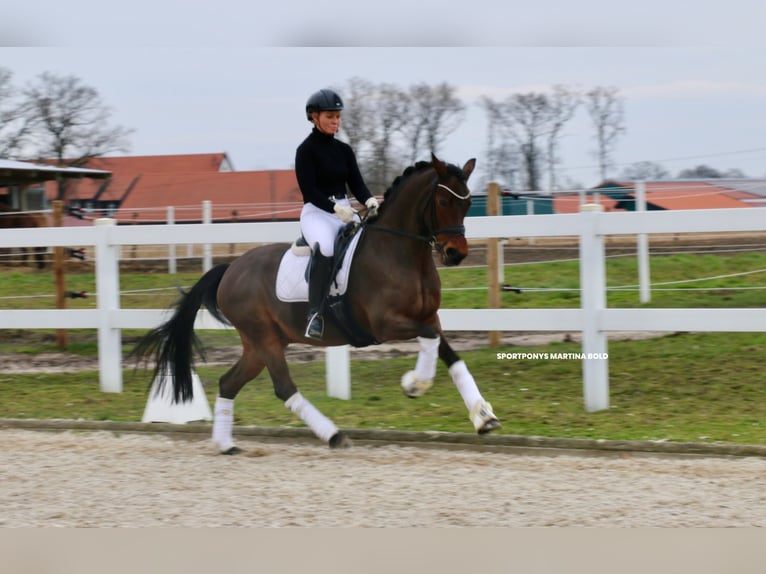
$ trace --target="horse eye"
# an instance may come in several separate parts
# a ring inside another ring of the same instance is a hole
[[[439,205],[443,207],[447,207],[448,205],[448,201],[445,199],[441,198],[440,200],[439,198]]]

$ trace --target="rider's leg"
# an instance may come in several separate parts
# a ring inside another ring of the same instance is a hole
[[[314,251],[312,258],[309,280],[309,311],[305,337],[315,339],[321,339],[323,332],[323,322],[322,311],[329,287],[329,275],[332,269],[332,260],[336,236],[344,224],[338,217],[307,202],[303,208],[301,215],[301,228],[305,238]]]
[[[334,257],[327,257],[322,254],[317,243],[315,247],[312,257],[309,279],[309,311],[307,325],[304,336],[309,338],[321,340],[323,335],[324,326],[323,315],[324,305],[328,294],[331,274]]]

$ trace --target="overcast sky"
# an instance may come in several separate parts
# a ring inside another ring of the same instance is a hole
[[[316,2],[284,2],[263,9],[259,3],[230,0],[202,5],[136,0],[123,10],[95,11],[93,0],[58,3],[31,0],[0,26],[0,65],[10,68],[19,86],[44,71],[75,75],[97,89],[114,112],[114,122],[133,129],[131,155],[227,152],[237,170],[292,168],[295,149],[310,128],[302,113],[308,94],[327,85],[342,85],[354,75],[375,83],[389,82],[404,88],[418,82],[447,82],[457,88],[469,111],[460,129],[450,135],[440,155],[456,164],[477,156],[480,170],[486,149],[486,120],[477,100],[483,94],[500,100],[510,93],[545,90],[557,83],[573,87],[616,86],[625,100],[626,133],[618,142],[614,159],[622,166],[639,161],[658,161],[674,175],[681,169],[704,163],[721,170],[740,167],[749,176],[766,176],[766,71],[760,27],[766,16],[766,3],[732,0],[724,12],[701,0],[692,13],[655,0],[640,3],[643,11],[590,1],[573,10],[568,3],[538,1],[531,7],[510,1],[494,12],[482,9],[488,2],[479,0],[446,13],[444,3],[391,0],[365,8],[371,13],[361,17],[347,1],[332,4],[337,9],[311,12]],[[583,108],[566,129],[562,140],[562,177],[589,187],[598,183],[592,127]],[[28,24],[43,12],[46,17],[37,27]]]

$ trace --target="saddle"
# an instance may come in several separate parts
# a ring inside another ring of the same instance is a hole
[[[357,347],[363,347],[380,343],[362,328],[355,319],[345,291],[353,255],[358,241],[361,237],[364,226],[354,222],[350,222],[340,229],[334,243],[334,257],[332,269],[329,275],[330,289],[325,305],[325,312],[326,318],[332,321],[352,346]],[[291,246],[283,258],[283,263],[280,267],[277,282],[277,294],[280,299],[286,301],[306,301],[301,295],[280,296],[280,292],[289,281],[280,279],[282,268],[289,256],[294,260],[298,258],[302,260],[306,257],[311,257],[302,274],[303,287],[308,285],[313,256],[311,248],[305,238],[301,235]]]
[[[334,241],[334,248],[333,265],[332,270],[329,276],[330,285],[334,284],[337,289],[339,287],[338,278],[338,274],[344,262],[344,258],[356,234],[362,226],[354,222],[350,222],[340,229]],[[305,237],[302,235],[290,246],[294,253],[300,250],[302,253],[310,255],[311,258],[305,272],[304,277],[308,284],[310,273],[314,260],[314,254]]]

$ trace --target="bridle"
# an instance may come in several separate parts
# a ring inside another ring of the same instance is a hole
[[[464,237],[465,233],[465,226],[461,225],[438,228],[438,224],[436,202],[436,194],[438,189],[442,188],[460,200],[464,200],[470,198],[470,190],[464,195],[459,194],[446,185],[438,182],[438,176],[434,176],[432,190],[427,201],[426,210],[430,210],[430,226],[431,230],[426,229],[428,235],[423,235],[411,233],[393,228],[375,225],[366,226],[370,229],[374,229],[387,232],[392,234],[406,237],[428,243],[432,248],[436,248],[440,254],[444,254],[444,247],[448,241],[440,242],[436,239],[438,235],[446,234],[453,236]],[[365,225],[367,216],[363,218],[362,224]]]

